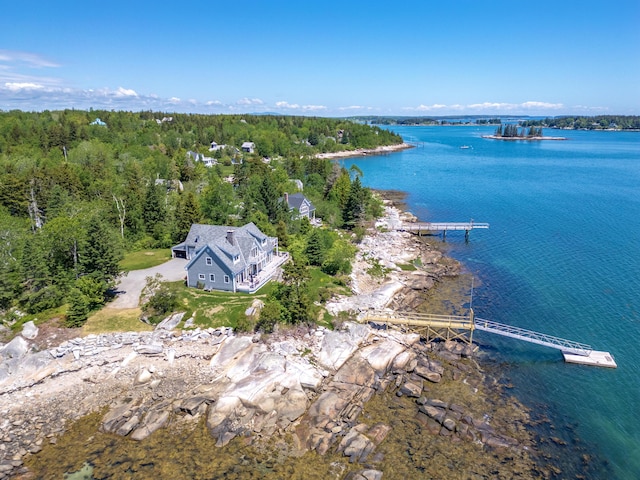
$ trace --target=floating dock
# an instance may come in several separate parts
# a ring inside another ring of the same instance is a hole
[[[609,352],[597,351],[592,351],[587,355],[579,355],[568,352],[562,352],[564,357],[565,362],[577,364],[613,368],[618,368],[614,358]]]

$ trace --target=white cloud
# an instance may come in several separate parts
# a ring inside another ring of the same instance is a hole
[[[264,103],[261,99],[244,97],[245,98],[239,99],[236,103],[236,104],[241,105],[263,105]]]
[[[4,62],[16,65],[26,66],[32,68],[52,68],[59,67],[60,65],[37,54],[28,52],[5,50],[0,50],[0,62]]]
[[[117,97],[136,97],[139,95],[132,89],[126,89],[122,87],[120,87],[116,90],[115,95]]]
[[[222,104],[223,103],[217,100],[211,100],[206,102],[205,101],[205,105],[210,106],[221,106]]]
[[[321,105],[301,105],[294,103],[292,104],[288,102],[284,101],[278,101],[275,105],[276,107],[281,109],[298,110],[305,112],[306,111],[314,112],[319,111],[326,110],[328,107]]]
[[[42,89],[45,87],[42,85],[30,82],[5,82],[5,88],[11,91],[16,92],[22,90],[37,90]]]
[[[300,107],[300,105],[296,104],[291,104],[285,101],[279,101],[275,104],[277,108],[294,109],[299,109]]]
[[[529,110],[556,110],[564,108],[564,105],[560,103],[555,104],[553,103],[534,101],[527,101],[519,104],[509,103],[495,103],[487,102],[476,104],[471,104],[466,107],[472,110],[488,110],[509,112]]]

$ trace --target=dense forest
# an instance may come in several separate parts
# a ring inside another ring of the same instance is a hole
[[[280,246],[290,249],[296,266],[315,265],[332,274],[349,272],[353,247],[332,228],[341,228],[357,232],[360,222],[381,208],[368,189],[362,187],[358,170],[346,171],[339,163],[317,159],[315,153],[402,143],[402,138],[384,129],[336,119],[280,116],[166,114],[161,112],[68,111],[0,112],[0,316],[10,319],[17,309],[32,314],[67,305],[66,316],[69,325],[77,325],[107,301],[117,278],[123,253],[150,248],[165,248],[184,240],[192,222],[239,225],[252,221],[266,234],[279,237]],[[304,184],[304,193],[315,206],[327,229],[311,229],[308,222],[294,219],[281,200],[283,193],[296,191],[296,179]],[[240,150],[245,141],[255,144],[255,152]],[[216,159],[208,169],[202,160],[205,155]],[[210,151],[212,142],[224,147]]]
[[[528,120],[520,122],[520,126],[529,127],[533,126],[566,129],[597,130],[640,130],[640,116],[600,115],[602,116],[565,116],[541,119],[542,120]]]

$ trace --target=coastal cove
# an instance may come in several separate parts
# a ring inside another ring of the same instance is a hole
[[[66,471],[99,478],[298,478],[398,479],[424,474],[432,478],[451,478],[451,461],[461,478],[484,478],[498,470],[507,477],[550,478],[556,470],[553,460],[536,458],[527,411],[478,364],[474,347],[456,342],[423,343],[417,335],[348,322],[336,329],[302,327],[267,336],[234,334],[230,329],[173,328],[184,320],[180,315],[151,332],[96,335],[73,339],[21,361],[19,371],[3,379],[0,409],[6,421],[0,425],[12,463],[1,463],[30,478],[61,478]],[[422,305],[425,292],[460,303],[459,265],[421,239],[389,228],[403,215],[389,205],[384,216],[361,243],[353,278],[356,296],[334,300],[331,310],[393,306]],[[390,270],[385,280],[365,273],[372,254]],[[420,268],[407,271],[396,266],[419,259]],[[23,455],[28,471],[21,466]]]
[[[639,353],[636,346],[640,340],[639,268],[640,250],[637,240],[637,213],[640,209],[640,135],[633,132],[612,132],[564,131],[567,142],[495,142],[481,137],[493,133],[493,127],[433,127],[390,127],[417,148],[386,156],[343,161],[347,169],[353,162],[364,172],[363,183],[374,188],[407,191],[407,207],[422,221],[467,221],[471,218],[491,223],[491,229],[472,234],[468,244],[452,235],[447,237],[446,250],[476,278],[473,305],[477,316],[590,344],[615,355],[619,368],[615,371],[565,365],[559,352],[479,333],[473,337],[480,343],[483,363],[492,364],[512,393],[532,409],[532,417],[540,419],[540,446],[563,456],[565,475],[578,474],[586,458],[602,464],[588,478],[638,478],[640,474],[640,417],[637,412]]]

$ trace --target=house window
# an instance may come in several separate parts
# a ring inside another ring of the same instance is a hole
[[[205,274],[199,274],[198,276],[199,280],[205,280]]]
[[[206,264],[207,266],[211,266],[213,264],[212,259],[211,257],[206,257]]]
[[[239,261],[239,255],[238,257],[237,255],[233,257],[234,264],[235,263]]]
[[[215,274],[210,274],[209,277],[211,282],[215,282]]]
[[[230,277],[227,275],[225,275],[224,278],[224,283],[227,283],[227,285],[230,281]]]

